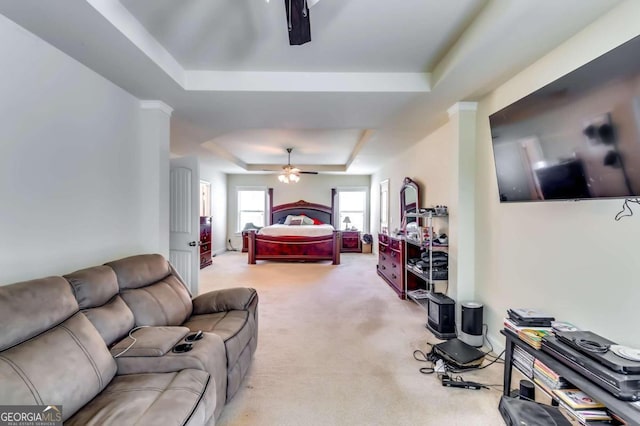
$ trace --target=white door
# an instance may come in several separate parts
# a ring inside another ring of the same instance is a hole
[[[169,260],[188,286],[195,297],[198,293],[199,263],[199,167],[197,157],[184,157],[171,160],[170,169],[170,243]]]

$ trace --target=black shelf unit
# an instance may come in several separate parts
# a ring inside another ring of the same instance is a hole
[[[509,395],[511,382],[513,363],[513,350],[516,345],[525,351],[541,361],[550,368],[587,394],[603,403],[608,409],[626,421],[628,426],[640,426],[640,404],[620,400],[575,370],[563,364],[546,353],[540,350],[535,349],[524,342],[516,335],[505,329],[500,332],[506,337],[504,373],[503,391],[504,395]]]

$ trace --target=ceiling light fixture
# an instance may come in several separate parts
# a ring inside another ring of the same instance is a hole
[[[293,148],[287,148],[288,156],[288,164],[283,167],[283,171],[281,173],[278,177],[279,181],[286,184],[291,183],[297,183],[300,179],[300,169],[297,168],[291,165],[290,160],[290,156]]]

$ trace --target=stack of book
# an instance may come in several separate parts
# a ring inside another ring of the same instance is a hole
[[[505,328],[514,333],[523,341],[536,349],[540,349],[542,344],[542,338],[551,332],[552,321],[555,321],[555,318],[545,313],[535,309],[516,308],[512,309],[508,309],[507,313],[508,317],[504,321]]]
[[[557,398],[561,406],[565,408],[570,415],[583,425],[587,425],[591,422],[600,421],[611,421],[612,417],[607,412],[604,405],[597,401],[578,389],[557,389],[552,392]]]
[[[533,366],[533,376],[534,382],[551,395],[555,389],[565,389],[573,387],[566,379],[558,374],[538,359],[535,359]]]
[[[536,349],[541,349],[543,336],[544,337],[550,333],[544,330],[532,329],[523,329],[518,331],[518,337],[523,341],[531,346]]]
[[[515,346],[513,353],[513,364],[525,375],[532,380],[534,377],[534,363],[535,359],[532,355],[528,353],[519,346]]]

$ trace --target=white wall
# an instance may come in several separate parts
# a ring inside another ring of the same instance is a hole
[[[211,183],[211,204],[212,226],[212,252],[217,255],[226,251],[227,219],[227,175],[217,170],[205,161],[200,161],[200,179]]]
[[[638,215],[615,222],[614,217],[621,207],[623,200],[592,200],[577,202],[548,202],[499,204],[488,116],[498,110],[630,39],[640,33],[640,2],[626,2],[494,91],[480,103],[478,111],[478,143],[476,183],[477,198],[476,211],[476,297],[485,304],[485,320],[495,341],[502,342],[497,333],[508,307],[542,308],[561,320],[567,320],[585,329],[594,331],[622,344],[640,347],[640,339],[634,319],[640,294],[640,287],[637,283],[638,250],[637,245],[640,234],[640,219]]]
[[[149,244],[143,231],[145,218],[139,214],[142,191],[137,167],[141,153],[137,140],[139,129],[139,101],[95,73],[0,15],[0,55],[3,59],[0,69],[0,285],[55,274],[62,274],[125,256],[158,249]]]
[[[140,150],[137,164],[139,185],[143,188],[139,202],[140,208],[139,213],[143,219],[141,229],[145,238],[145,244],[168,259],[170,242],[169,232],[170,224],[170,172],[169,168],[170,146],[170,118],[172,109],[161,101],[143,101],[139,117],[138,145]]]
[[[370,184],[370,175],[332,175],[328,174],[310,175],[301,175],[300,182],[293,184],[284,184],[278,181],[277,174],[253,174],[251,175],[228,175],[227,185],[228,197],[228,219],[227,238],[232,240],[233,248],[240,249],[242,245],[241,235],[236,233],[237,203],[236,188],[240,186],[260,186],[274,189],[273,205],[295,202],[301,200],[331,206],[331,188],[360,186],[368,188]]]
[[[450,215],[448,219],[442,218],[434,219],[433,226],[438,233],[445,233],[450,236],[453,231],[453,221],[457,216],[458,199],[452,189],[452,184],[458,181],[455,164],[457,149],[456,132],[453,121],[448,122],[405,151],[400,153],[386,164],[372,176],[371,196],[372,202],[372,219],[371,226],[375,242],[379,231],[380,204],[379,187],[381,181],[389,178],[390,216],[390,224],[389,228],[391,232],[401,227],[400,202],[400,190],[405,177],[409,177],[418,183],[420,187],[420,207],[432,207],[436,205],[448,205]],[[458,289],[457,274],[455,270],[457,251],[457,244],[452,244],[449,248],[450,267],[448,289],[441,283],[436,286],[436,291],[446,291],[449,296],[455,299]],[[377,251],[377,243],[373,243],[374,251]]]
[[[446,123],[419,142],[389,161],[371,177],[371,198],[372,202],[371,229],[374,234],[379,233],[380,207],[379,193],[381,180],[389,179],[389,185],[390,231],[401,227],[400,208],[400,197],[399,192],[405,177],[409,177],[418,182],[421,191],[420,198],[421,207],[440,205],[446,205],[453,209],[450,187],[452,177],[452,164],[454,152],[452,148],[453,129],[450,124]]]

